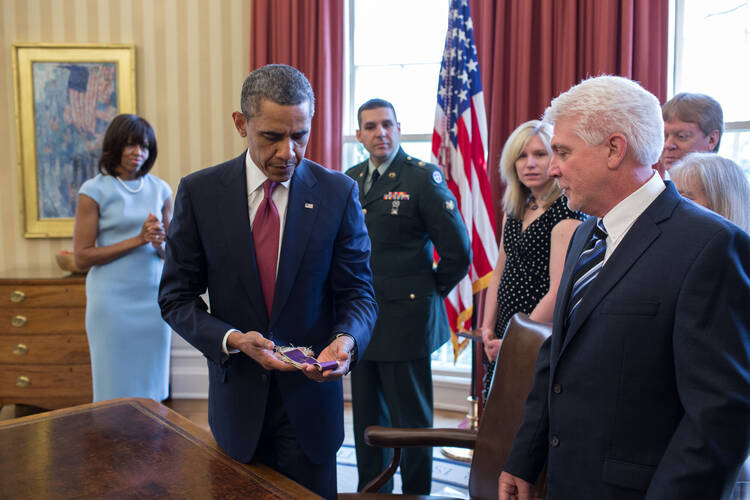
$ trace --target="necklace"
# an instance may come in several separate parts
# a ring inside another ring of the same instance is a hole
[[[143,187],[144,183],[143,181],[143,177],[140,177],[140,182],[138,187],[134,189],[130,188],[123,180],[118,177],[115,178],[119,181],[119,182],[125,189],[131,193],[136,193],[140,191]]]
[[[536,210],[540,207],[539,206],[536,199],[533,195],[529,195],[529,196],[527,200],[527,204],[531,210]]]

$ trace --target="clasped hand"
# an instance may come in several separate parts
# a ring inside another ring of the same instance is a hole
[[[275,343],[256,331],[249,331],[243,334],[238,332],[231,332],[227,342],[229,346],[239,350],[256,361],[266,370],[293,371],[298,369],[280,359],[274,350]],[[354,347],[354,342],[351,337],[344,335],[336,338],[325,348],[321,352],[317,358],[319,362],[338,361],[338,368],[323,372],[317,367],[309,364],[299,371],[309,378],[321,382],[337,379],[348,373],[351,359],[351,352]]]
[[[166,239],[166,234],[164,224],[156,218],[156,217],[153,213],[149,213],[149,215],[143,224],[140,234],[145,242],[151,243],[155,248],[159,248]]]

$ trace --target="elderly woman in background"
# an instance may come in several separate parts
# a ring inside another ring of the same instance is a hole
[[[527,313],[535,321],[552,322],[555,300],[569,242],[575,229],[586,216],[568,209],[566,201],[555,181],[547,174],[551,156],[550,142],[552,134],[552,125],[535,120],[520,125],[511,135],[504,146],[500,163],[501,176],[506,185],[503,201],[504,216],[498,259],[489,284],[481,332],[488,361],[483,394],[486,398],[502,337],[510,318],[517,312]]]
[[[733,161],[713,153],[699,153],[695,152],[687,155],[669,171],[671,178],[681,195],[715,212],[733,222],[745,231],[750,233],[750,184],[741,168]]]
[[[172,215],[171,188],[166,182],[148,173],[157,158],[157,146],[154,131],[148,122],[138,116],[124,114],[114,117],[105,134],[99,166],[100,173],[83,184],[79,191],[73,240],[75,264],[82,269],[91,268],[86,279],[87,304],[85,321],[91,356],[94,401],[123,397],[144,397],[160,401],[168,398],[171,330],[161,318],[157,297],[163,262],[165,233]]]

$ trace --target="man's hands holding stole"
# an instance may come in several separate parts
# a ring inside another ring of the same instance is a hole
[[[311,379],[321,382],[337,379],[348,373],[351,360],[351,353],[354,348],[354,341],[349,335],[343,335],[335,338],[320,354],[317,358],[318,362],[323,363],[333,361],[338,362],[338,368],[321,371],[320,367],[310,364],[298,368],[282,359],[281,355],[275,351],[275,343],[256,331],[249,331],[243,334],[237,331],[231,331],[227,340],[227,347],[237,349],[253,359],[267,370],[291,371],[298,370]]]

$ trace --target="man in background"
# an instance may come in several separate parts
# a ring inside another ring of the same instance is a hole
[[[369,159],[345,172],[358,183],[365,220],[372,243],[371,266],[376,297],[380,310],[370,344],[351,376],[354,429],[360,489],[385,469],[390,461],[391,451],[368,446],[364,441],[364,429],[371,425],[402,427],[431,427],[433,423],[433,394],[431,370],[431,354],[449,339],[450,332],[443,300],[451,290],[467,273],[471,257],[468,236],[455,199],[448,188],[439,168],[406,155],[400,146],[400,127],[392,104],[382,99],[371,99],[359,108],[357,138],[370,154]],[[431,488],[432,448],[411,448],[405,450],[401,462],[402,492],[410,494],[428,494]],[[381,491],[392,492],[392,480]],[[440,256],[435,268],[433,248]]]
[[[681,197],[670,182],[665,183],[653,169],[663,146],[663,124],[658,99],[634,82],[616,76],[601,76],[584,81],[553,100],[544,117],[554,125],[550,171],[568,199],[569,208],[593,215],[578,228],[570,244],[557,297],[552,336],[543,344],[536,364],[534,384],[526,403],[524,418],[499,481],[499,499],[530,499],[530,484],[536,481],[547,462],[548,499],[689,499],[726,498],[750,449],[750,242],[750,237],[735,225]]]
[[[313,90],[303,74],[288,65],[268,65],[250,72],[242,87],[241,110],[232,114],[237,131],[247,142],[247,150],[231,161],[190,174],[181,180],[169,231],[159,301],[164,319],[207,358],[209,377],[209,424],[218,445],[240,462],[260,461],[328,499],[336,499],[336,452],[344,439],[342,377],[367,347],[377,312],[369,267],[370,247],[355,183],[347,177],[304,159],[314,108]],[[278,357],[276,347],[311,346],[320,361],[336,362],[334,370],[322,371],[310,365],[300,371]],[[210,297],[210,313],[200,295],[207,290]]]
[[[665,104],[662,109],[664,124],[664,135],[665,139],[661,160],[664,169],[668,171],[672,165],[691,152],[718,152],[723,129],[723,113],[720,104],[713,98],[705,94],[687,93],[681,93],[676,95]]]

